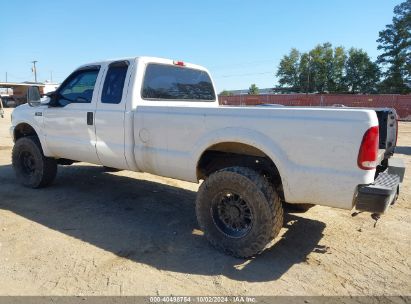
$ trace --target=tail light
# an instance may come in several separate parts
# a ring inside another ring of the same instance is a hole
[[[363,137],[359,152],[358,157],[357,163],[359,167],[364,170],[371,170],[376,168],[377,164],[378,157],[379,137],[379,126],[373,126],[366,131]]]

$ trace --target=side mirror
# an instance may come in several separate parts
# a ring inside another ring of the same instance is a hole
[[[45,94],[45,96],[51,97],[50,98],[56,94],[56,91],[52,91]]]
[[[31,85],[28,89],[27,94],[27,102],[31,107],[40,105],[40,100],[41,98],[40,93],[38,87],[32,86]]]
[[[53,91],[45,94],[45,98],[44,96],[41,100],[41,104],[46,104],[50,106],[48,107],[59,107],[60,105],[58,102],[59,97],[59,93],[57,91]]]

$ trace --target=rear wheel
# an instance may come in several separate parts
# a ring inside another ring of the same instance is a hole
[[[23,185],[27,187],[36,188],[44,187],[52,183],[55,178],[57,171],[57,163],[55,159],[46,157],[43,154],[40,143],[37,137],[33,136],[18,138],[13,148],[12,155],[12,164],[18,181]]]
[[[249,257],[262,252],[269,243],[278,235],[283,223],[283,211],[280,198],[266,178],[252,169],[241,167],[229,167],[213,173],[204,181],[199,190],[196,202],[196,211],[199,224],[205,235],[213,246],[231,255],[238,257]]]

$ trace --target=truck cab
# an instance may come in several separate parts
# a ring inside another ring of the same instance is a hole
[[[217,107],[218,103],[211,80],[206,70],[197,66],[189,64],[184,64],[186,69],[182,70],[178,68],[183,62],[164,60],[148,58],[144,57],[117,60],[91,63],[80,67],[71,74],[60,86],[57,91],[48,94],[47,106],[42,110],[41,115],[37,118],[38,126],[43,132],[42,146],[45,151],[45,155],[93,163],[115,168],[136,170],[137,166],[132,159],[127,159],[126,150],[131,141],[124,139],[132,137],[130,124],[131,115],[138,105],[168,106],[167,95],[163,100],[158,97],[163,93],[157,92],[152,86],[160,85],[175,86],[174,93],[182,95],[181,102],[173,102],[173,105],[186,105],[190,97],[190,89],[195,90],[194,86],[206,85],[209,96],[195,96],[195,102],[190,102],[188,106],[206,106]],[[184,71],[187,80],[198,78],[196,83],[186,84],[172,84],[174,73],[180,73]],[[141,78],[146,71],[146,67],[152,78],[148,79],[146,85],[143,89],[135,82],[141,82]],[[130,96],[140,96],[140,88],[144,94],[139,99]]]

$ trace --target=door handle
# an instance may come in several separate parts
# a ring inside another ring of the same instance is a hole
[[[87,112],[87,125],[93,125],[93,112]]]

